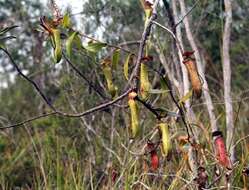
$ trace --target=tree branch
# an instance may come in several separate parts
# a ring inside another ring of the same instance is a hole
[[[139,85],[139,73],[140,69],[141,61],[143,57],[144,48],[146,44],[148,38],[150,34],[153,23],[151,22],[154,21],[157,17],[156,8],[157,8],[159,1],[160,0],[156,0],[153,6],[152,16],[149,19],[146,25],[145,26],[140,42],[137,59],[136,60],[135,66],[128,82],[128,85],[132,84],[131,85],[133,89],[137,90],[137,89]]]
[[[108,98],[89,80],[87,79],[89,78],[85,77],[83,73],[70,61],[64,53],[63,52],[63,56],[66,61],[79,76],[84,79],[89,86],[102,98],[104,99]]]
[[[11,55],[10,54],[6,49],[0,47],[0,49],[4,51],[9,58],[12,64],[18,73],[19,75],[30,83],[31,83],[38,93],[49,107],[54,111],[56,111],[56,109],[55,108],[47,98],[45,95],[40,89],[37,84],[23,73],[15,62]]]
[[[104,103],[103,103],[98,106],[92,108],[86,111],[79,113],[67,113],[59,111],[56,110],[56,111],[46,114],[34,117],[18,123],[16,124],[10,125],[5,127],[1,127],[0,129],[5,129],[17,127],[30,122],[46,117],[56,115],[65,117],[76,118],[88,115],[95,112],[102,110],[112,105],[126,97],[130,92],[131,91],[130,89],[115,99],[111,101]]]

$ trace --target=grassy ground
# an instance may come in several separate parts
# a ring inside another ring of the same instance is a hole
[[[192,172],[185,152],[190,147],[181,145],[178,137],[185,134],[184,130],[179,123],[172,123],[170,128],[172,144],[172,149],[169,157],[163,157],[159,148],[157,151],[160,162],[158,170],[152,170],[151,165],[150,154],[144,155],[142,151],[146,144],[147,140],[153,133],[157,131],[154,125],[155,121],[152,117],[142,118],[142,131],[140,137],[131,143],[129,139],[129,134],[125,124],[127,117],[125,112],[119,112],[113,108],[112,113],[116,114],[111,118],[109,113],[98,113],[99,121],[90,120],[90,118],[75,119],[47,118],[40,120],[16,129],[5,131],[1,131],[0,146],[0,183],[1,189],[14,189],[18,187],[22,189],[195,189],[195,182],[192,177]],[[248,132],[248,124],[249,106],[245,101],[235,103],[235,113],[240,108],[236,123],[235,135],[236,143],[236,157],[237,161],[232,173],[231,184],[236,189],[248,188],[248,177],[242,174],[242,170],[248,165],[249,157],[249,147],[247,138]],[[201,113],[199,118],[204,118],[203,129],[201,129],[199,141],[198,154],[201,166],[205,167],[208,175],[208,184],[214,187],[223,186],[224,179],[218,180],[215,184],[215,168],[221,172],[226,172],[215,160],[208,120],[206,122],[204,117],[205,113]],[[222,130],[224,130],[225,116],[222,106],[217,104],[220,115],[219,120]],[[154,143],[160,138],[157,133],[153,139]]]

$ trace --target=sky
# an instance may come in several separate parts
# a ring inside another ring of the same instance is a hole
[[[58,5],[61,10],[65,10],[67,6],[71,6],[72,8],[72,13],[78,13],[82,11],[83,5],[83,4],[85,0],[55,0],[56,4]],[[45,4],[46,3],[51,1],[50,0],[43,0]]]
[[[55,0],[55,1],[59,8],[62,12],[63,13],[65,13],[65,11],[67,7],[71,7],[72,13],[74,15],[74,19],[76,19],[77,23],[77,24],[76,28],[78,29],[83,27],[81,20],[82,19],[82,15],[78,14],[76,14],[82,12],[83,9],[83,5],[86,0]],[[45,5],[51,1],[49,0],[40,0],[43,1]]]
[[[72,9],[73,14],[74,13],[78,13],[82,11],[82,7],[83,7],[84,0],[56,0],[56,2],[58,5],[59,6],[64,10],[68,5],[71,5]]]

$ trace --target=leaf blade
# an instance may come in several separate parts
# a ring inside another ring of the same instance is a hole
[[[128,56],[126,58],[123,68],[123,72],[126,80],[130,79],[129,78],[129,64],[132,54],[128,54]]]
[[[72,45],[76,35],[77,35],[77,32],[73,32],[68,38],[66,42],[66,51],[67,55],[71,60],[72,54]]]
[[[120,53],[120,49],[116,49],[113,54],[112,59],[112,65],[113,69],[117,69],[118,61],[119,63]]]
[[[191,89],[189,92],[180,99],[179,103],[185,103],[189,98],[190,100],[190,98],[192,95],[193,91]]]
[[[69,13],[66,13],[63,18],[62,22],[62,26],[65,28],[69,28],[71,25],[71,23]]]
[[[62,57],[62,50],[61,46],[60,31],[57,29],[52,29],[53,34],[51,35],[53,35],[54,47],[55,45],[54,50],[54,58],[56,63],[60,62],[60,61]]]
[[[85,48],[85,49],[91,52],[96,53],[98,52],[103,48],[107,46],[107,43],[99,42],[91,42],[93,43],[88,43],[87,47],[86,45]]]

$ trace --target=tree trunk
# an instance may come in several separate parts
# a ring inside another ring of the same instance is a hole
[[[231,97],[231,71],[230,58],[229,51],[231,31],[232,19],[232,9],[231,0],[224,0],[225,6],[225,16],[226,14],[225,21],[225,25],[223,35],[222,53],[223,63],[223,70],[224,90],[224,96],[226,115],[226,119],[227,137],[226,141],[228,152],[229,150],[231,160],[234,161],[234,149],[230,148],[233,142],[234,129],[233,114],[233,107]]]
[[[218,130],[216,119],[214,111],[214,108],[211,97],[209,93],[209,89],[205,76],[204,70],[199,51],[193,36],[189,23],[188,17],[186,16],[183,21],[185,28],[187,36],[187,38],[189,42],[191,47],[195,52],[195,56],[197,67],[199,74],[202,79],[203,83],[203,91],[204,97],[206,104],[210,120],[211,126],[213,132]],[[184,0],[179,0],[181,11],[182,16],[186,15],[186,9]]]
[[[43,57],[43,49],[42,45],[43,41],[44,40],[42,35],[37,32],[34,32],[34,41],[32,49],[33,60],[34,66],[38,72],[34,77],[34,80],[42,91],[45,89],[45,75],[43,71],[42,73],[43,65],[42,59]],[[44,113],[45,111],[45,105],[43,101],[40,101],[39,107],[38,108],[41,113]]]

